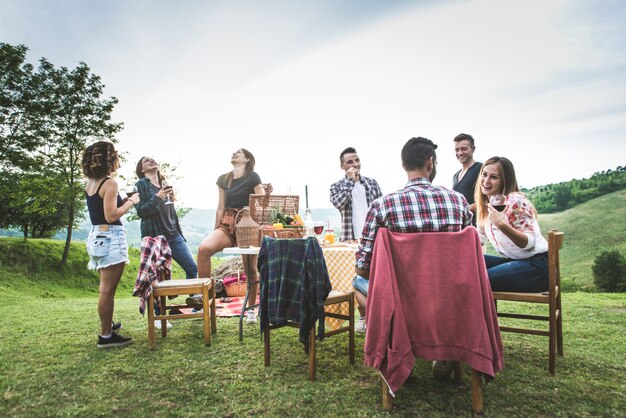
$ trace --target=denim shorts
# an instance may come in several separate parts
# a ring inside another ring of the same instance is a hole
[[[87,251],[90,259],[88,265],[89,270],[97,270],[118,264],[129,262],[128,253],[128,246],[124,227],[121,225],[94,225],[91,229],[86,242]]]
[[[369,280],[362,277],[358,275],[357,274],[354,278],[352,283],[354,288],[355,289],[367,297],[368,291]]]

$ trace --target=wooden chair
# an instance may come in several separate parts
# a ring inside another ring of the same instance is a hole
[[[563,232],[552,230],[548,232],[548,258],[549,288],[547,292],[532,293],[510,292],[492,292],[497,308],[497,300],[520,302],[548,304],[548,316],[539,315],[498,312],[498,317],[546,321],[550,324],[547,330],[506,326],[499,325],[502,331],[537,335],[549,337],[549,362],[548,369],[550,374],[555,375],[556,359],[557,354],[563,357],[562,312],[560,278],[560,268],[559,251],[562,247],[564,236]]]
[[[349,314],[347,315],[325,312],[327,316],[348,321],[346,325],[337,329],[325,332],[325,337],[329,337],[336,334],[345,332],[349,332],[349,346],[348,348],[349,362],[352,366],[355,362],[354,323],[354,292],[347,292],[331,291],[324,305],[325,306],[343,303],[348,303],[349,307]],[[313,326],[309,333],[309,344],[307,350],[309,358],[309,378],[312,382],[316,377],[316,349],[315,326]],[[270,330],[288,326],[299,328],[299,323],[295,322],[289,322],[282,325],[267,325],[264,330],[264,363],[265,367],[270,366]]]
[[[153,283],[153,290],[148,299],[148,337],[150,351],[156,348],[154,320],[161,320],[161,334],[164,339],[167,335],[167,331],[166,320],[172,320],[202,318],[204,325],[204,341],[206,346],[211,346],[211,334],[216,333],[216,306],[214,282],[211,278],[201,278],[199,279],[173,280],[165,280]],[[168,312],[175,308],[192,308],[188,305],[167,305],[168,296],[189,295],[191,294],[202,294],[203,298],[203,307],[202,312],[184,314],[168,314]],[[160,312],[157,316],[154,311],[155,299],[159,304]]]
[[[365,347],[365,364],[377,368],[381,374],[382,402],[384,410],[392,409],[393,392],[397,391],[409,375],[415,360],[407,355],[390,356],[388,348],[393,343],[396,353],[409,353],[427,360],[452,360],[455,382],[462,383],[462,361],[472,369],[471,377],[472,411],[478,415],[484,410],[482,378],[489,380],[503,368],[503,353],[496,312],[478,234],[475,228],[469,227],[460,232],[416,233],[397,233],[381,227],[376,236],[370,270],[367,310],[368,320]],[[437,257],[436,254],[449,254],[454,252],[454,257]]]
[[[267,368],[270,364],[270,331],[279,328],[286,326],[301,328],[301,324],[291,318],[289,314],[283,315],[287,310],[298,319],[302,313],[302,307],[307,301],[290,301],[290,307],[276,315],[281,320],[270,321],[269,314],[269,299],[275,300],[279,292],[281,297],[286,295],[288,291],[283,293],[283,289],[291,289],[298,288],[301,293],[305,294],[304,288],[306,272],[302,270],[312,259],[323,260],[323,253],[316,238],[296,239],[277,239],[264,237],[259,255],[260,286],[261,290],[260,303],[260,317],[264,340],[264,363]],[[330,317],[347,321],[347,325],[337,329],[324,332],[324,336],[328,337],[341,333],[348,332],[348,347],[349,363],[353,365],[355,361],[354,348],[354,292],[331,291],[322,306],[326,307],[335,304],[348,303],[348,315],[328,312],[324,309],[324,314]],[[309,380],[316,380],[316,325],[319,319],[308,330],[308,345],[304,348],[309,357]],[[319,290],[330,285],[324,262],[325,281],[319,275],[315,275],[316,284],[314,289]],[[304,260],[295,260],[293,255],[297,253],[304,254]],[[279,256],[279,254],[291,254],[289,258]],[[306,251],[294,251],[295,246],[301,250],[306,247]],[[273,254],[277,255],[274,260],[271,259]],[[278,271],[282,273],[273,275]],[[299,332],[302,337],[303,330]]]

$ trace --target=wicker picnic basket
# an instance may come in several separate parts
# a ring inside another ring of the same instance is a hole
[[[245,296],[246,290],[246,278],[241,279],[241,273],[238,269],[237,273],[237,281],[229,283],[224,285],[224,291],[228,297],[238,297]],[[234,272],[226,276],[234,277]],[[227,279],[227,277],[224,278]]]
[[[261,240],[263,236],[267,236],[275,238],[303,238],[303,227],[299,227],[295,228],[294,227],[282,228],[276,228],[265,226],[260,228],[260,232]]]
[[[281,195],[251,194],[249,200],[250,216],[259,226],[270,225],[275,221],[271,219],[273,210],[279,210],[281,213],[292,217],[299,212],[299,195]]]

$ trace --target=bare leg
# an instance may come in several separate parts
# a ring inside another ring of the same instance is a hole
[[[365,317],[366,312],[367,296],[355,289],[354,292],[359,306],[358,307],[359,313],[361,318]]]
[[[114,307],[114,298],[117,286],[120,280],[125,267],[125,263],[121,263],[98,270],[99,271],[100,277],[99,292],[98,309],[101,325],[101,335],[111,335],[112,329],[111,330]]]
[[[214,254],[223,250],[225,248],[233,245],[227,235],[219,229],[214,231],[202,241],[198,249],[197,263],[198,267],[198,278],[207,278],[211,277],[211,258]]]
[[[257,262],[258,256],[254,255],[243,255],[242,258],[244,271],[246,272],[247,278],[248,283],[258,282],[258,277]],[[250,284],[250,289],[248,301],[246,306],[251,306],[256,303],[258,288],[259,287],[258,283]]]

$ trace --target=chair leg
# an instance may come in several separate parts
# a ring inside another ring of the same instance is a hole
[[[557,344],[556,341],[556,324],[554,318],[550,318],[549,342],[549,372],[551,375],[555,375],[556,361]]]
[[[382,393],[382,399],[383,409],[386,410],[392,410],[393,406],[393,401],[386,382],[385,381],[381,375]]]
[[[354,296],[351,296],[349,302],[349,328],[350,326],[349,333],[349,364],[354,365],[355,363],[355,332],[354,328],[355,324],[354,313]]]
[[[202,287],[203,303],[203,316],[204,334],[204,338],[205,346],[211,346],[211,324],[209,316],[209,306],[210,302],[209,297],[209,289],[208,291],[209,285],[205,283]]]
[[[161,295],[159,305],[160,303],[160,315],[166,315],[166,297]],[[163,339],[167,336],[167,321],[165,320],[161,320],[161,333]]]
[[[311,381],[314,381],[316,377],[316,352],[315,329],[315,324],[314,324],[310,331],[309,340],[309,377]]]
[[[553,376],[555,374],[556,364],[557,342],[557,335],[556,300],[551,300],[549,306],[549,373]]]
[[[472,369],[472,373],[471,377],[472,383],[472,409],[473,413],[478,414],[482,414],[484,409],[483,399],[482,380],[481,375],[477,370]]]
[[[264,364],[267,368],[270,364],[270,334],[269,323],[265,323],[264,326]]]
[[[561,299],[561,295],[559,291],[559,295],[557,297],[557,307],[559,314],[558,318],[557,319],[557,351],[560,356],[564,355],[563,349],[563,345],[562,322],[562,314]]]
[[[217,331],[216,310],[216,302],[215,283],[214,279],[211,279],[210,286],[211,286],[209,294],[210,294],[211,327],[211,331],[214,335]]]
[[[148,345],[150,350],[154,350],[156,347],[155,335],[154,318],[154,296],[155,295],[151,294],[148,299]]]
[[[453,364],[454,376],[454,380],[456,384],[462,384],[463,380],[463,372],[462,363],[459,361],[453,361],[452,364]]]

